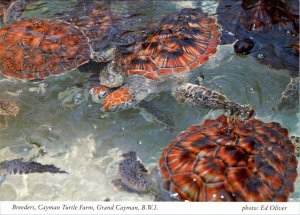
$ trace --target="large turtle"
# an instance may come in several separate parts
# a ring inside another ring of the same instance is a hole
[[[215,18],[211,17],[200,9],[184,9],[179,12],[163,17],[157,27],[143,35],[135,37],[135,43],[118,48],[115,57],[105,70],[100,73],[100,86],[94,86],[90,91],[95,102],[102,102],[102,110],[107,111],[114,111],[127,109],[136,105],[145,100],[150,100],[153,96],[166,89],[171,89],[173,95],[177,102],[190,104],[213,109],[224,109],[248,115],[252,115],[253,111],[251,107],[247,105],[242,105],[229,101],[226,96],[220,93],[195,84],[187,83],[187,77],[193,70],[206,62],[216,53],[220,40],[220,34],[219,27]]]
[[[299,0],[291,0],[287,1],[281,0],[221,0],[218,5],[217,12],[220,25],[224,28],[222,39],[223,44],[235,42],[236,38],[238,40],[234,45],[235,51],[240,54],[249,54],[255,57],[257,61],[277,69],[287,69],[292,78],[291,82],[283,94],[281,100],[289,99],[290,103],[279,102],[277,110],[294,108],[299,101],[299,90],[289,90],[291,87],[296,89],[299,85]]]
[[[7,15],[12,18],[5,24],[10,24],[0,29],[0,62],[1,64],[0,71],[4,76],[22,79],[30,79],[28,80],[38,79],[42,80],[50,76],[56,76],[71,71],[88,62],[91,58],[97,61],[103,61],[107,60],[103,54],[101,42],[108,43],[109,38],[105,38],[108,34],[113,18],[106,7],[99,5],[91,5],[94,7],[84,7],[82,10],[82,16],[76,17],[70,15],[61,19],[33,19],[21,20],[22,14],[15,17],[11,17],[18,11],[22,11],[26,5],[24,0],[18,0],[13,2]]]
[[[158,162],[158,167],[149,174],[134,151],[123,154],[123,159],[119,165],[119,171],[121,178],[111,182],[118,188],[139,192],[154,192],[162,200],[214,201],[287,201],[289,196],[294,190],[294,185],[297,175],[297,162],[294,145],[289,139],[287,129],[281,127],[279,123],[274,122],[266,123],[256,119],[251,119],[243,121],[239,118],[234,119],[222,115],[215,119],[207,119],[201,124],[192,126],[182,132],[163,150]]]

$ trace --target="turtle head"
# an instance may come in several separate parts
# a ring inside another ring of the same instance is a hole
[[[102,51],[96,51],[98,52],[91,50],[91,54],[90,58],[97,62],[108,62],[113,60],[115,53],[116,48],[115,47],[112,47],[108,48]]]
[[[123,185],[121,186],[125,187],[126,185],[127,189],[133,190],[137,192],[149,192],[150,190],[151,182],[149,179],[149,175],[147,170],[143,164],[142,162],[134,151],[129,152],[122,155],[123,159],[119,164],[119,173],[121,177],[120,180]]]
[[[121,68],[115,63],[113,62],[109,62],[111,63],[108,63],[104,70],[100,71],[100,84],[105,86],[109,88],[116,88],[122,86],[124,82],[124,75]]]

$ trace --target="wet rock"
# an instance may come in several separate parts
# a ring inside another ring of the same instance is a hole
[[[246,55],[250,54],[251,50],[254,48],[254,44],[253,40],[249,38],[245,38],[245,39],[237,41],[234,45],[234,49],[236,53],[244,55]]]

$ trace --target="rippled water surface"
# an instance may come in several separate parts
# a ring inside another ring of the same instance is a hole
[[[140,157],[148,167],[154,166],[163,148],[181,131],[193,124],[201,122],[205,118],[218,115],[220,112],[176,104],[168,92],[159,94],[152,102],[162,110],[172,115],[176,126],[172,130],[156,122],[148,121],[135,109],[116,113],[104,114],[99,111],[99,105],[92,102],[86,91],[89,84],[88,79],[90,73],[83,73],[76,70],[58,77],[51,77],[41,82],[27,82],[9,79],[0,76],[0,99],[8,99],[16,101],[21,109],[17,118],[7,117],[9,127],[0,131],[0,160],[22,157],[28,159],[37,156],[36,161],[46,164],[51,163],[65,170],[71,174],[52,175],[48,174],[34,174],[22,176],[7,176],[0,188],[0,200],[104,200],[108,198],[115,201],[123,200],[136,201],[153,199],[152,195],[141,195],[116,192],[110,184],[110,180],[117,178],[117,166],[120,154],[132,150],[137,151]],[[239,57],[234,54],[232,45],[220,46],[216,55],[205,65],[195,70],[196,75],[202,73],[205,78],[204,85],[223,92],[232,100],[253,105],[257,112],[257,117],[266,121],[278,121],[293,134],[300,135],[299,112],[299,106],[292,110],[280,112],[271,111],[290,79],[285,70],[273,70],[264,65],[259,64],[251,57]],[[110,3],[112,10],[124,15],[136,12],[143,12],[142,22],[147,20],[156,19],[161,15],[177,11],[183,8],[201,6],[210,13],[214,13],[215,2],[210,1],[145,1],[119,1]],[[70,10],[77,0],[43,0],[31,4],[26,8],[25,17],[51,17],[56,13]],[[299,200],[300,190],[300,184],[298,179],[295,192],[291,198]]]

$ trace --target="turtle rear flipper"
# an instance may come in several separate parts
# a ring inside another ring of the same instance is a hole
[[[5,24],[10,24],[16,21],[20,21],[23,16],[23,12],[25,9],[27,4],[26,0],[15,0],[17,1],[12,1],[12,2],[8,8],[5,12],[3,18]]]
[[[1,176],[3,172],[5,174],[3,175],[10,174],[21,174],[40,173],[48,172],[51,173],[68,173],[64,171],[51,164],[52,165],[44,165],[37,162],[31,161],[23,161],[23,159],[14,159],[12,160],[7,160],[0,163],[0,170]]]
[[[284,109],[290,109],[294,108],[298,105],[299,101],[300,91],[300,78],[298,77],[294,78],[292,78],[289,84],[288,84],[281,97],[278,105],[277,106],[278,111],[280,111]]]
[[[254,113],[254,109],[249,105],[241,105],[233,101],[231,101],[224,95],[218,92],[199,85],[188,83],[184,83],[172,89],[172,94],[176,101],[180,103],[190,104],[194,106],[213,109],[217,109],[230,110],[231,114],[244,116],[246,118],[250,118]]]
[[[117,189],[130,191],[132,192],[134,191],[139,193],[143,193],[150,192],[150,191],[152,184],[147,170],[141,162],[141,161],[137,156],[136,152],[131,151],[122,155],[124,159],[120,162],[119,167],[119,173],[121,177],[121,179],[113,180],[112,182],[113,184]]]
[[[159,108],[154,105],[150,102],[143,100],[137,105],[141,108],[140,112],[143,117],[148,121],[155,121],[166,126],[167,127],[171,128],[175,126],[172,116],[165,112],[164,112]]]
[[[300,137],[298,136],[292,136],[289,138],[292,143],[294,144],[295,150],[295,155],[296,157],[300,157]]]
[[[111,180],[111,184],[113,185],[115,189],[119,191],[123,191],[131,193],[140,193],[140,192],[134,189],[133,189],[124,183],[123,183],[122,179],[113,179],[115,180]]]

